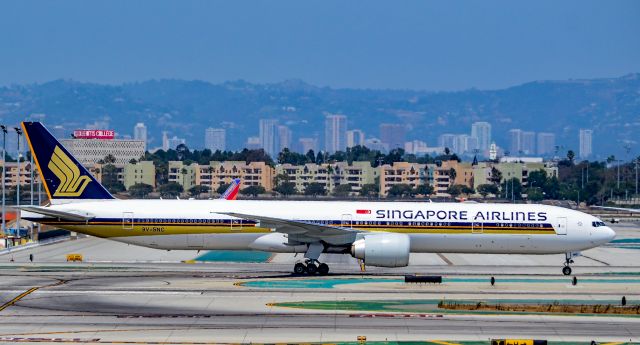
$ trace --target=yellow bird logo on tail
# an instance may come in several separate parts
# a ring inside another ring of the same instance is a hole
[[[50,161],[48,167],[58,178],[61,182],[53,194],[53,196],[64,197],[76,197],[81,195],[88,184],[92,180],[87,176],[81,176],[80,170],[58,145],[56,146],[53,153]]]

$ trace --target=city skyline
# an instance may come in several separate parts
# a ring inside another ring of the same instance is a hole
[[[385,153],[395,148],[402,148],[407,153],[421,155],[443,153],[446,147],[453,153],[466,156],[490,157],[490,150],[482,150],[480,143],[492,137],[491,123],[483,121],[473,123],[468,134],[445,133],[429,141],[436,142],[435,146],[429,146],[429,142],[417,138],[405,141],[395,146],[375,137],[365,135],[364,131],[357,129],[347,130],[348,115],[329,114],[325,116],[325,142],[322,151],[333,153],[330,149],[342,145],[346,148],[360,145]],[[320,147],[317,138],[307,137],[294,138],[293,133],[288,126],[279,125],[277,119],[261,119],[258,124],[260,135],[248,137],[244,146],[235,149],[265,149],[266,153],[275,158],[279,152],[286,148],[292,151],[306,154],[310,149],[317,153]],[[491,140],[489,146],[495,145],[495,150],[505,156],[532,156],[549,157],[558,155],[560,146],[556,145],[556,137],[555,133],[527,131],[517,128],[513,128],[508,131],[508,141],[501,144]],[[207,127],[204,134],[205,142],[204,149],[226,151],[226,130],[222,128]],[[574,151],[581,158],[588,158],[592,155],[593,129],[578,129],[579,146]],[[380,128],[381,138],[384,131],[391,131],[386,136],[388,141],[393,141],[394,136],[404,136],[403,124],[381,123]],[[162,150],[172,149],[181,144],[187,145],[186,139],[175,135],[169,137],[169,131],[162,131],[163,141]],[[133,129],[133,139],[146,142],[148,128],[140,121]],[[63,126],[55,125],[52,130],[57,135],[67,132]],[[125,134],[120,136],[124,139],[132,137]],[[153,150],[158,148],[148,148]]]

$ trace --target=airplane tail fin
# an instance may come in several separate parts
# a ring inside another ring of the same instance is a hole
[[[82,200],[114,199],[115,198],[77,161],[40,122],[21,122],[22,127],[35,161],[43,177],[44,186],[50,200],[65,200],[69,201]]]
[[[235,200],[239,191],[240,187],[240,181],[242,181],[238,178],[234,178],[231,183],[225,192],[221,195],[220,199],[233,200]]]

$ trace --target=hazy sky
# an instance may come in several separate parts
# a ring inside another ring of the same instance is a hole
[[[640,72],[640,1],[384,1],[177,1],[20,1],[0,2],[0,84],[39,82],[62,78],[104,83],[117,83],[158,78],[200,79],[215,82],[240,79],[256,82],[274,82],[296,77],[320,86],[446,90],[472,88],[499,88],[533,80],[620,76],[632,72]]]

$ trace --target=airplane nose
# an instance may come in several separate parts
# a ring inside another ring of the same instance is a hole
[[[616,234],[614,230],[609,227],[606,227],[606,235],[607,241],[605,242],[609,242],[613,240],[616,236]]]

